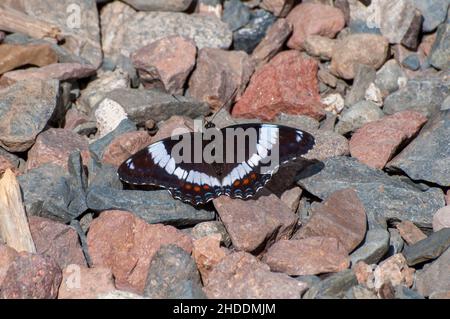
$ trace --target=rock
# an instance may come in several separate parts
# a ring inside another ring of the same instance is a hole
[[[353,85],[350,90],[347,94],[345,99],[345,103],[347,106],[351,106],[365,98],[365,94],[371,83],[375,82],[376,74],[375,69],[369,66],[359,64],[355,66],[355,77],[353,81]]]
[[[86,209],[84,202],[84,195],[82,191],[81,186],[76,183],[74,176],[70,176],[65,169],[58,165],[47,163],[31,170],[19,176],[18,180],[22,190],[24,204],[28,216],[39,216],[66,223],[82,214]]]
[[[188,252],[178,246],[173,244],[169,244],[160,248],[153,256],[148,273],[147,281],[144,290],[144,296],[153,299],[204,299],[205,295],[202,289],[200,276],[194,261]]]
[[[375,264],[370,265],[366,263],[363,261],[358,261],[358,262],[352,265],[352,269],[357,279],[358,283],[369,288],[373,288],[374,287],[369,284],[374,281],[372,280],[374,279],[373,275],[373,271],[376,266]]]
[[[193,69],[196,61],[196,56],[197,50],[194,41],[189,39],[178,36],[170,36],[172,37],[163,38],[139,49],[133,53],[131,57],[134,65],[145,88],[151,88],[155,81],[162,81],[166,90],[171,93],[182,95],[183,93],[186,80]]]
[[[95,299],[98,295],[112,293],[115,289],[113,275],[110,268],[98,267],[92,268],[82,267],[79,265],[71,264],[64,269],[62,275],[62,281],[58,293],[58,299]]]
[[[2,115],[0,121],[0,146],[11,152],[20,152],[25,151],[33,145],[36,137],[45,127],[50,119],[56,107],[59,93],[59,82],[55,80],[49,81],[33,81],[22,81],[0,90],[0,112]]]
[[[22,164],[23,167],[23,159],[21,162],[18,158],[17,161],[13,156],[9,156],[6,154],[7,152],[0,148],[0,176],[8,169],[10,169],[14,174],[18,174],[19,173],[21,169],[18,167]]]
[[[225,249],[220,247],[220,242],[221,238],[220,234],[214,234],[205,236],[193,241],[193,248],[192,255],[196,263],[202,279],[202,282],[206,285],[208,281],[208,277],[214,266],[218,264],[229,252]]]
[[[255,48],[252,53],[251,57],[255,64],[257,69],[258,68],[265,64],[281,50],[288,37],[290,36],[292,31],[292,27],[290,23],[285,19],[277,19],[268,29],[266,34],[259,44]]]
[[[433,233],[427,238],[420,241],[412,245],[406,246],[403,251],[403,255],[405,256],[408,265],[412,266],[439,257],[450,245],[450,228],[445,228]]]
[[[348,140],[343,136],[331,131],[322,131],[309,131],[314,135],[316,143],[313,149],[306,154],[305,157],[307,159],[313,160],[315,159],[320,160],[324,160],[332,157],[344,155],[348,155],[349,151]]]
[[[426,181],[444,186],[450,185],[450,146],[447,138],[450,133],[450,111],[448,110],[436,114],[424,127],[418,137],[412,142],[398,155],[388,163],[388,168],[400,170],[407,174],[410,179],[417,180],[421,180]]]
[[[384,219],[409,220],[421,227],[427,227],[431,225],[432,216],[437,209],[441,208],[444,204],[442,190],[431,188],[423,191],[400,180],[394,178],[379,170],[371,168],[359,162],[355,159],[344,157],[335,157],[327,159],[320,163],[309,166],[299,174],[298,184],[305,190],[323,200],[330,196],[335,191],[347,188],[353,188],[357,191],[358,197],[363,204],[368,218],[369,228],[373,228]]]
[[[335,131],[340,134],[346,134],[355,131],[363,126],[368,123],[376,121],[382,118],[384,114],[379,107],[375,104],[369,101],[361,101],[351,106],[340,114],[339,120],[335,127]]]
[[[389,228],[388,230],[390,235],[389,244],[389,248],[388,255],[391,256],[395,254],[399,253],[403,250],[404,244],[404,242],[398,230],[393,228]]]
[[[389,232],[384,229],[380,228],[376,228],[374,229],[369,229],[367,233],[364,241],[362,245],[355,250],[350,256],[351,264],[354,265],[361,261],[370,264],[376,263],[382,259],[389,250],[389,244],[390,236]]]
[[[345,89],[345,85],[343,81],[339,81],[334,75],[329,72],[327,68],[320,68],[318,72],[318,78],[320,82],[319,85],[322,84],[332,88],[336,88],[339,86],[338,85],[343,88],[339,90],[342,91]]]
[[[103,154],[103,162],[119,167],[120,164],[127,159],[132,155],[138,151],[152,143],[152,137],[145,131],[136,131],[134,132],[127,132],[114,138],[110,144],[106,148]]]
[[[10,265],[7,271],[4,279],[1,285],[0,296],[1,299],[55,299],[57,295],[59,286],[62,278],[61,271],[59,267],[51,257],[21,252]]]
[[[450,249],[447,249],[439,258],[432,262],[430,266],[422,271],[417,273],[416,280],[416,288],[419,293],[424,296],[430,296],[450,291],[450,282],[448,279],[450,276],[450,271],[448,266],[450,263]]]
[[[2,44],[0,47],[0,55],[1,59],[0,66],[0,74],[3,74],[7,72],[26,65],[43,66],[57,62],[57,56],[49,44],[33,44],[29,45],[11,44]]]
[[[448,0],[436,0],[430,1],[412,0],[412,4],[418,9],[419,9],[423,17],[422,31],[427,32],[431,32],[435,30],[438,25],[445,21],[447,17],[447,13],[449,6]]]
[[[62,45],[62,48],[74,55],[89,63],[96,69],[99,67],[102,61],[102,52],[100,42],[100,32],[97,6],[95,0],[78,1],[75,3],[71,0],[67,0],[55,2],[50,0],[40,1],[36,0],[24,2],[21,11],[35,18],[54,24],[60,28],[65,37],[65,41]],[[59,14],[64,11],[67,14]],[[59,62],[67,62],[60,59]]]
[[[47,163],[50,163],[58,165],[67,169],[68,165],[68,159],[70,154],[75,151],[80,151],[82,155],[84,163],[88,163],[89,159],[88,141],[85,138],[66,129],[50,128],[52,129],[47,130],[38,135],[35,143],[28,153],[27,170],[33,169]]]
[[[247,201],[238,199],[231,199],[228,197],[222,196],[213,200],[214,205],[222,221],[228,232],[235,249],[244,251],[257,253],[263,251],[266,246],[275,239],[288,239],[291,235],[297,223],[297,218],[283,202],[273,194],[265,192],[257,199],[251,201]]]
[[[269,12],[261,9],[257,9],[251,12],[250,19],[249,23],[233,33],[233,48],[238,51],[241,50],[251,54],[253,51],[265,36],[270,26],[276,21],[276,17]]]
[[[119,68],[114,71],[107,71],[97,75],[97,78],[89,82],[85,88],[81,90],[81,94],[77,101],[77,108],[85,114],[89,114],[94,107],[100,102],[104,99],[106,93],[111,91],[115,89],[124,88],[128,88],[130,85],[130,79],[128,75],[122,70]],[[107,106],[112,109],[115,107],[112,105]],[[113,113],[117,112],[116,110],[112,110],[109,112]]]
[[[260,68],[252,77],[249,85],[241,98],[234,107],[232,112],[233,116],[248,117],[256,117],[266,120],[271,120],[278,114],[283,112],[286,113],[300,115],[308,115],[318,120],[322,118],[324,114],[318,93],[317,70],[317,62],[310,58],[307,58],[297,51],[292,50],[279,53],[267,64]]]
[[[206,222],[199,223],[193,227],[192,232],[192,236],[194,240],[198,240],[204,237],[215,235],[220,235],[220,243],[227,247],[231,246],[231,240],[227,231],[224,226],[222,222],[218,221],[208,221]]]
[[[445,206],[437,211],[434,215],[432,224],[433,226],[433,231],[436,232],[444,228],[450,228],[450,206]],[[448,201],[447,204],[449,204]]]
[[[354,189],[345,189],[333,193],[320,205],[312,207],[312,215],[307,224],[305,225],[296,233],[295,238],[306,238],[315,236],[332,237],[339,240],[347,254],[354,250],[364,238],[366,231],[366,216],[363,204],[360,201]]]
[[[194,40],[198,49],[205,47],[221,48],[225,49],[230,46],[232,39],[232,34],[227,25],[216,18],[208,16],[173,12],[137,12],[122,2],[115,2],[107,4],[103,7],[101,13],[102,45],[105,56],[113,61],[117,61],[120,54],[129,57],[132,52],[157,40],[171,36],[179,36],[192,39]]]
[[[384,37],[373,34],[365,34],[352,34],[338,41],[334,50],[330,67],[330,71],[334,74],[340,77],[348,80],[354,78],[356,74],[356,66],[359,64],[364,64],[372,67],[378,69],[383,65],[388,55],[389,43]]]
[[[202,115],[206,115],[209,111],[209,107],[206,103],[198,102],[190,98],[180,96],[176,96],[156,90],[117,89],[107,93],[105,98],[113,101],[119,104],[124,110],[130,119],[138,123],[143,123],[152,118],[155,122],[166,120],[173,115],[183,115],[188,117],[195,118]]]
[[[398,148],[406,143],[414,137],[426,122],[427,118],[418,112],[408,110],[399,112],[376,121],[368,123],[363,126],[354,133],[349,143],[351,156],[371,167],[382,169],[386,164],[395,154]]]
[[[234,92],[237,100],[242,95],[254,69],[254,63],[246,53],[242,51],[227,51],[219,49],[209,48],[205,48],[199,51],[196,68],[189,80],[189,95],[197,100],[212,104],[217,103],[216,109],[226,103],[231,104]]]
[[[304,291],[307,289],[307,284],[292,278],[285,274],[271,272],[269,267],[250,254],[243,252],[237,252],[229,255],[222,259],[220,263],[216,265],[210,274],[208,282],[204,289],[208,298],[233,299],[247,298],[252,299],[299,299]]]
[[[298,207],[300,198],[302,194],[302,189],[299,187],[294,187],[290,189],[285,191],[284,191],[280,198],[291,210],[292,212],[296,212]]]
[[[308,131],[317,131],[319,127],[319,122],[313,118],[308,116],[298,115],[289,115],[291,114],[280,113],[274,122],[279,124],[288,126]]]
[[[318,35],[308,35],[305,39],[302,44],[303,49],[310,55],[318,57],[322,60],[330,60],[332,56],[336,43],[336,41],[324,36]]]
[[[114,290],[114,291],[104,294],[100,294],[95,297],[98,299],[148,299],[150,298],[145,298],[140,295],[136,294],[126,291],[118,290]]]
[[[98,136],[101,138],[114,131],[118,127],[120,123],[128,118],[122,106],[118,103],[105,97],[95,110],[94,114],[98,128]]]
[[[108,187],[98,186],[89,188],[87,196],[87,204],[89,208],[96,211],[100,211],[114,209],[124,210],[132,212],[149,223],[159,223],[170,224],[176,226],[185,226],[194,225],[200,222],[214,219],[214,212],[202,209],[198,209],[190,205],[174,199],[166,190],[154,191],[130,190],[120,190]]]
[[[419,57],[417,54],[409,54],[402,62],[402,66],[403,66],[408,69],[414,71],[416,71],[420,69],[420,65],[421,65]]]
[[[90,65],[77,63],[56,63],[48,65],[38,68],[30,68],[21,70],[17,70],[8,72],[3,75],[2,80],[18,81],[29,80],[58,80],[62,81],[69,80],[74,80],[88,77],[92,75],[96,72],[96,68]]]
[[[264,255],[262,261],[269,265],[272,271],[285,273],[291,276],[306,275],[314,275],[322,273],[327,273],[338,272],[348,268],[349,264],[348,254],[345,247],[336,239],[329,237],[308,237],[308,238],[297,240],[280,240],[273,244]]]
[[[349,299],[378,299],[377,295],[372,291],[365,287],[360,285],[359,285],[351,287],[347,292],[345,296]]]
[[[29,224],[32,237],[35,244],[37,253],[43,255],[47,255],[53,258],[60,268],[63,269],[70,264],[75,264],[85,266],[86,262],[79,242],[78,236],[75,230],[69,226],[40,217],[34,216],[29,216]]]
[[[85,123],[89,122],[89,118],[85,115],[80,112],[75,108],[70,108],[66,113],[64,121],[64,129],[68,130],[72,130],[76,128],[78,126]]]
[[[128,4],[138,11],[179,11],[183,11],[187,10],[190,6],[193,0],[169,0],[171,1],[163,0],[154,0],[150,1],[142,0],[125,0],[124,2]]]
[[[377,290],[381,289],[384,284],[390,284],[393,286],[403,285],[407,287],[411,287],[413,283],[414,279],[415,268],[409,268],[407,264],[405,259],[402,254],[396,254],[383,261],[375,268],[374,273],[374,286]]]
[[[406,109],[419,111],[428,116],[429,117],[439,112],[441,104],[450,93],[450,80],[443,78],[442,80],[438,77],[429,77],[431,78],[413,79],[408,81],[404,87],[386,97],[383,110],[386,114],[392,114]]]
[[[386,62],[376,74],[375,85],[382,91],[383,95],[387,96],[387,95],[396,91],[400,88],[400,84],[403,80],[406,83],[407,80],[406,75],[401,67],[394,58]]]
[[[1,244],[0,245],[0,288],[1,286],[3,281],[6,277],[7,271],[11,264],[15,259],[18,255],[18,252],[14,249],[8,246]]]
[[[171,226],[165,226],[160,224],[152,225],[128,212],[120,211],[106,211],[101,213],[99,217],[92,221],[88,235],[88,240],[89,252],[91,256],[94,267],[105,266],[111,268],[115,279],[115,283],[117,288],[141,294],[143,293],[150,264],[155,254],[163,245],[174,244],[179,246],[190,253],[192,248],[192,244],[190,238]]]
[[[431,51],[430,54],[430,61],[431,65],[439,69],[446,70],[450,67],[449,56],[450,58],[450,51],[449,47],[450,41],[450,26],[447,22],[447,24],[443,24],[438,28],[437,32],[437,36]]]
[[[271,12],[276,16],[279,17],[285,17],[291,10],[295,5],[295,1],[291,0],[263,0],[260,5],[262,8]]]
[[[246,25],[250,21],[250,17],[251,13],[248,7],[239,0],[230,0],[224,2],[224,6],[223,10],[222,21],[227,23],[231,31],[235,31]]]
[[[335,94],[330,94],[322,98],[321,101],[325,106],[325,111],[329,112],[335,115],[339,114],[344,108],[344,100],[340,93],[333,93]]]
[[[311,35],[316,35],[325,36],[329,38],[334,38],[336,34],[344,28],[345,24],[345,19],[343,13],[338,9],[331,6],[314,3],[303,3],[294,7],[294,8],[288,15],[286,19],[293,25],[293,33],[287,44],[289,48],[296,49],[303,49],[303,44],[306,38]]]
[[[395,298],[398,299],[424,299],[424,297],[413,290],[401,285],[395,287]]]
[[[399,223],[396,226],[401,236],[405,241],[408,245],[412,245],[428,237],[416,226],[411,222],[406,220]]]
[[[355,275],[352,270],[348,269],[337,273],[330,276],[324,279],[317,284],[313,286],[307,291],[303,297],[303,299],[315,299],[342,298],[345,294],[351,287],[356,286],[358,282]]]

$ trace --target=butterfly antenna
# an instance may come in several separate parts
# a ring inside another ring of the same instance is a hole
[[[238,88],[236,87],[233,92],[231,96],[215,111],[209,120],[206,120],[206,125],[210,126],[212,123],[217,114],[231,101],[235,98],[237,94]]]

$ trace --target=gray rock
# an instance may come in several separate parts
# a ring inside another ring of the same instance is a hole
[[[352,132],[366,124],[377,120],[385,116],[380,107],[373,103],[369,101],[360,101],[342,112],[339,118],[339,120],[335,127],[336,132],[343,135]]]
[[[101,187],[95,186],[89,188],[87,196],[87,203],[89,208],[95,211],[100,211],[113,209],[129,211],[135,214],[149,223],[160,223],[173,225],[178,227],[185,226],[194,225],[200,222],[213,220],[215,216],[215,212],[197,208],[174,199],[166,190],[152,191],[130,190],[119,190],[107,187]]]
[[[84,169],[81,155],[80,151],[75,151],[69,155],[68,164],[68,171],[70,175],[69,183],[71,192],[71,200],[68,205],[68,209],[71,213],[77,217],[88,209],[86,202],[86,192],[88,185],[87,175]]]
[[[116,102],[122,106],[130,119],[138,123],[143,123],[150,119],[156,122],[166,120],[174,115],[179,115],[194,118],[210,113],[209,106],[205,103],[196,101],[190,98],[182,96],[175,96],[161,91],[155,90],[118,89],[107,93],[105,97]]]
[[[21,187],[26,211],[28,215],[40,216],[66,223],[82,214],[86,208],[83,197],[83,191],[79,189],[78,182],[73,180],[74,177],[69,176],[62,167],[54,164],[44,164],[36,168],[28,171],[17,178]]]
[[[83,229],[79,221],[75,219],[70,222],[70,226],[72,226],[76,231],[79,237],[83,254],[89,267],[92,267],[92,262],[91,258],[89,254],[87,240],[86,232]]]
[[[119,190],[123,190],[123,185],[118,176],[117,167],[107,163],[101,163],[100,167],[95,167],[94,171],[90,173],[90,181],[89,186],[92,187],[96,186],[101,187],[108,187],[113,188]]]
[[[422,30],[425,32],[431,32],[436,29],[437,26],[446,20],[448,8],[450,3],[448,0],[411,0],[413,5],[420,10],[424,19],[422,26]]]
[[[433,215],[438,209],[444,206],[444,198],[442,190],[434,188],[424,191],[391,177],[382,171],[368,167],[353,158],[338,156],[310,166],[300,173],[298,183],[302,188],[323,200],[335,191],[350,187],[355,189],[365,208],[368,218],[369,228],[373,228],[385,219],[409,220],[422,227],[430,227]]]
[[[450,24],[446,23],[439,26],[437,32],[437,36],[430,53],[430,61],[431,65],[439,69],[444,70],[448,70],[450,67]]]
[[[445,228],[433,233],[428,237],[412,245],[404,247],[403,254],[407,262],[410,266],[418,264],[439,257],[450,245],[450,228]]]
[[[191,4],[193,0],[150,0],[152,1],[144,0],[124,0],[124,2],[130,5],[134,8],[139,11],[170,11],[179,12],[187,10]]]
[[[303,297],[303,299],[328,299],[343,298],[348,290],[352,287],[357,285],[358,283],[357,279],[354,273],[351,269],[348,269],[343,271],[336,273],[330,276],[318,283],[313,286],[307,291]]]
[[[348,27],[352,34],[355,33],[365,33],[381,35],[381,32],[379,28],[367,25],[366,21],[353,19],[355,20],[351,20],[348,26]]]
[[[373,264],[379,262],[388,251],[389,249],[389,243],[390,235],[388,231],[384,229],[379,228],[369,230],[366,234],[366,237],[363,244],[356,250],[350,255],[351,260],[351,264],[354,265],[359,261],[363,261],[368,264]]]
[[[251,14],[249,8],[245,5],[239,0],[230,0],[225,2],[223,11],[222,20],[227,23],[231,31],[235,31],[247,24],[250,20],[250,16]]]
[[[301,276],[296,276],[295,279],[302,282],[307,284],[309,288],[321,282],[321,278],[315,275],[299,275]]]
[[[394,286],[395,292],[395,299],[424,299],[424,297],[415,291],[406,287],[402,285],[400,285],[395,287]]]
[[[421,68],[419,67],[421,66],[420,61],[418,54],[413,53],[413,54],[408,55],[404,60],[403,58],[402,64],[404,67],[413,71],[416,71]]]
[[[438,112],[443,101],[450,93],[450,78],[429,77],[431,78],[417,79],[409,80],[406,86],[386,97],[383,110],[387,114],[391,114],[407,109],[419,111],[428,116]]]
[[[400,170],[407,174],[411,179],[419,181],[424,181],[445,186],[450,185],[450,145],[449,141],[450,131],[450,110],[438,112],[423,128],[419,136],[415,139],[399,154],[386,165],[391,170]]]
[[[209,221],[203,222],[198,224],[193,227],[191,234],[194,239],[197,239],[214,234],[219,234],[221,237],[221,243],[227,247],[231,246],[231,239],[225,227],[221,221]]]
[[[206,47],[221,48],[226,49],[231,45],[232,39],[232,33],[229,29],[227,24],[213,16],[200,15],[196,14],[188,14],[177,12],[137,12],[129,6],[119,1],[115,1],[104,6],[101,12],[102,45],[105,56],[115,63],[121,54],[127,57],[133,52],[140,48],[160,39],[171,36],[180,36],[192,39],[194,40],[198,49]]]
[[[372,67],[365,65],[357,64],[355,72],[356,72],[352,87],[345,98],[345,105],[348,106],[352,105],[364,99],[365,97],[365,93],[368,88],[370,84],[374,82],[376,77],[376,70]]]
[[[302,196],[302,198],[300,200],[298,208],[296,213],[299,217],[299,224],[306,224],[309,220],[311,216],[311,206],[314,206],[311,204],[315,204],[317,202],[310,203],[307,198]]]
[[[307,130],[313,131],[318,129],[319,127],[319,123],[320,122],[315,119],[308,116],[302,115],[293,115],[284,113],[280,113],[276,118],[274,122],[278,124],[280,124],[296,128],[298,129]]]
[[[235,50],[242,50],[250,54],[252,53],[255,48],[264,37],[266,35],[267,29],[276,21],[276,17],[269,12],[261,9],[259,9],[252,12],[249,23],[233,33],[233,46]]]
[[[7,151],[0,147],[0,157],[3,157],[7,159],[13,166],[15,168],[21,171],[25,169],[26,163],[23,159],[18,156]]]
[[[450,291],[450,266],[450,249],[447,249],[439,258],[432,262],[429,267],[417,273],[416,277],[416,281],[415,285],[417,290],[421,295],[425,296],[429,296],[436,293],[442,292],[446,292]]]
[[[388,256],[391,256],[399,253],[402,252],[404,246],[404,242],[398,230],[394,228],[389,228],[388,230],[390,234]]]
[[[154,299],[205,299],[206,297],[202,289],[200,276],[193,258],[185,251],[181,248],[175,245],[166,245],[159,249],[152,259],[149,270],[146,284],[144,290],[144,296]]]
[[[375,82],[375,84],[382,92],[393,93],[399,89],[399,79],[402,78],[407,79],[405,73],[401,67],[395,59],[391,59],[385,63],[381,69],[377,71]]]
[[[441,111],[450,110],[450,94],[444,101],[441,106]]]
[[[18,82],[0,90],[0,146],[11,152],[22,152],[27,150],[34,144],[36,137],[45,127],[52,116],[57,106],[59,93],[59,81],[55,80],[46,81],[34,80],[27,80]]]
[[[378,299],[377,295],[372,291],[366,287],[362,285],[357,285],[355,286],[350,288],[347,292],[345,296],[348,299]]]

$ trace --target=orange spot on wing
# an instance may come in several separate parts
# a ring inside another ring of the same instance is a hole
[[[246,177],[243,181],[243,185],[248,185],[250,182],[251,181],[247,178]]]
[[[238,180],[237,180],[232,184],[236,187],[240,185],[240,181]]]
[[[250,177],[252,178],[250,179],[256,179],[256,177],[257,177],[255,173],[251,173]]]
[[[205,184],[204,186],[203,184],[203,188],[206,190],[209,190],[211,188],[209,186]]]
[[[201,189],[200,186],[196,186],[198,185],[194,186],[194,191],[199,192],[200,192]]]
[[[185,189],[189,190],[192,189],[192,185],[187,183],[184,185]]]

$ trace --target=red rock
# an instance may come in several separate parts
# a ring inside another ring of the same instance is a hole
[[[89,121],[88,117],[85,115],[81,113],[76,109],[74,108],[70,108],[66,113],[65,118],[64,129],[71,130],[72,130],[78,126],[78,125],[83,124]]]
[[[323,105],[320,102],[320,97],[318,93],[318,82],[317,78],[318,66],[317,61],[302,55],[299,51],[291,50],[278,53],[270,62],[263,66],[254,73],[246,90],[241,98],[233,108],[232,115],[239,117],[256,117],[266,120],[272,120],[280,113],[284,113],[298,115],[307,115],[316,119],[320,119],[324,117]]]
[[[298,240],[281,240],[273,244],[264,255],[262,261],[269,265],[271,270],[277,272],[282,272],[292,276],[305,275],[314,275],[323,273],[338,272],[348,268],[350,262],[347,251],[336,238],[318,237],[309,237],[309,238]]]
[[[288,23],[286,19],[277,19],[269,28],[265,36],[253,51],[251,56],[257,68],[258,68],[265,64],[282,49],[287,39],[291,34],[292,30],[292,26]]]
[[[450,189],[448,189],[446,194],[445,196],[445,200],[447,205],[450,205]]]
[[[173,244],[177,245],[190,253],[192,249],[192,243],[190,237],[173,227],[160,224],[149,224],[129,212],[113,210],[102,212],[99,217],[93,220],[90,226],[87,238],[89,251],[94,267],[107,267],[111,268],[114,276],[117,289],[131,291],[142,295],[144,289],[150,264],[153,257],[156,252],[162,245]]]
[[[87,77],[93,75],[97,70],[92,66],[87,64],[73,63],[55,63],[39,68],[30,68],[28,69],[11,71],[4,74],[3,77],[8,80],[16,81],[20,81],[28,79],[35,80],[43,80],[56,79],[61,81],[75,79],[79,79]]]
[[[342,243],[345,250],[349,253],[357,247],[365,237],[366,229],[366,215],[364,207],[359,199],[355,190],[351,189],[344,189],[332,193],[322,204],[312,207],[312,215],[308,222],[294,236],[295,239],[306,238],[316,236],[329,237],[333,237],[337,239]]]
[[[398,224],[396,226],[401,236],[409,246],[416,243],[421,240],[422,240],[428,237],[415,225],[415,224],[410,221],[405,220]]]
[[[29,224],[32,237],[35,244],[37,253],[43,255],[47,255],[53,258],[60,268],[63,269],[70,264],[86,265],[86,261],[80,245],[78,235],[75,229],[69,226],[45,218],[34,216],[29,216]]]
[[[382,169],[386,164],[395,154],[399,146],[404,144],[416,135],[416,134],[426,122],[427,118],[419,112],[406,110],[394,114],[366,124],[354,133],[350,141],[350,152],[352,156],[367,165],[372,167]]]
[[[303,49],[303,43],[308,35],[316,35],[325,36],[329,38],[334,38],[337,33],[345,27],[345,17],[341,10],[338,9],[331,6],[314,3],[302,3],[304,4],[297,5],[289,14],[286,19],[293,25],[293,33],[287,44],[289,48],[298,49]]]
[[[299,299],[302,294],[307,288],[307,284],[292,278],[285,274],[271,272],[268,266],[249,254],[244,252],[236,252],[225,257],[219,264],[215,266],[209,277],[210,279],[204,289],[205,292],[209,298],[238,299]]]
[[[14,249],[8,246],[0,244],[0,290],[3,281],[6,275],[8,269],[11,264],[18,255],[17,251]]]
[[[262,0],[262,2],[260,5],[262,8],[273,13],[275,16],[280,17],[285,17],[293,7],[295,4],[295,0]]]
[[[262,193],[260,197],[254,200],[248,200],[232,199],[224,195],[212,201],[218,213],[230,236],[232,242],[235,249],[250,252],[261,252],[266,246],[270,244],[269,240],[280,239],[289,239],[297,223],[298,218],[291,211],[280,199],[273,194]]]
[[[433,229],[434,233],[444,228],[450,228],[450,204],[449,206],[445,206],[441,208],[434,214],[432,222]]]
[[[0,298],[5,299],[52,299],[56,298],[62,277],[61,271],[55,261],[50,257],[22,252],[14,260],[10,265],[0,288]]]
[[[385,284],[389,284],[393,286],[402,285],[407,287],[411,287],[414,281],[415,268],[409,268],[406,262],[406,260],[402,254],[395,254],[382,262],[378,265],[374,271],[374,287],[379,290]]]
[[[117,167],[124,161],[132,155],[143,148],[152,143],[152,137],[145,131],[135,131],[122,134],[113,139],[113,140],[106,148],[103,154],[103,162],[108,163]]]
[[[195,63],[197,50],[194,41],[180,36],[172,36],[161,39],[141,48],[133,53],[131,58],[134,66],[138,72],[144,87],[148,88],[152,87],[155,81],[161,80],[166,90],[173,94],[183,94],[184,89],[184,85],[188,76],[194,67]]]
[[[61,284],[59,288],[58,299],[95,299],[100,295],[109,293],[115,291],[114,281],[112,272],[109,268],[99,267],[89,268],[85,267],[81,267],[78,265],[68,265],[63,271],[63,276]]]
[[[174,135],[182,134],[194,131],[194,121],[187,117],[175,115],[170,118],[164,122],[157,132],[153,138],[155,142]]]
[[[39,134],[35,143],[28,153],[27,170],[35,168],[46,163],[51,163],[59,165],[67,169],[68,158],[71,153],[77,150],[81,152],[82,159],[85,164],[89,162],[89,151],[88,147],[89,145],[87,139],[67,129],[52,128]]]
[[[244,51],[229,51],[213,48],[205,48],[200,50],[197,60],[197,65],[189,81],[189,95],[198,100],[209,103],[215,109],[228,102],[233,102],[229,100],[236,89],[237,91],[236,96],[237,100],[243,92],[254,70],[254,63]]]
[[[363,261],[358,261],[353,267],[352,269],[357,279],[359,284],[366,286],[370,286],[368,287],[371,288],[370,285],[371,281],[373,283],[374,278],[373,274],[373,270],[372,266],[367,264]]]
[[[332,61],[330,67],[330,71],[334,74],[345,79],[354,79],[356,72],[356,66],[359,64],[364,64],[378,69],[383,65],[387,58],[389,53],[389,41],[380,35],[361,33],[359,34],[352,34],[345,37],[337,42],[332,55]]]
[[[196,263],[202,279],[205,286],[208,281],[208,277],[214,266],[218,264],[229,252],[225,249],[220,247],[220,242],[221,238],[220,234],[215,234],[206,236],[196,240],[193,242],[193,246],[192,255]]]
[[[302,193],[302,189],[299,187],[294,187],[294,188],[287,190],[282,194],[280,198],[291,210],[294,214],[297,210]]]
[[[14,69],[18,67],[28,65],[43,66],[57,62],[57,56],[49,44],[29,44],[25,45],[21,44],[0,44],[0,75],[6,72]]]
[[[436,39],[437,33],[433,33],[429,34],[425,34],[422,36],[422,40],[418,48],[419,51],[424,52],[422,53],[426,56],[429,56],[431,52],[433,45]]]

